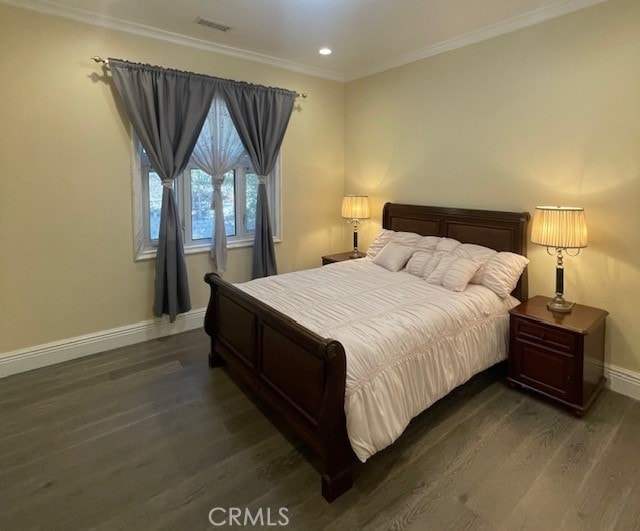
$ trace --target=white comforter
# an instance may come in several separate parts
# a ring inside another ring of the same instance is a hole
[[[393,273],[375,264],[369,259],[359,259],[330,265],[315,269],[264,278],[237,285],[241,289],[289,316],[318,335],[340,341],[345,348],[347,365],[345,405],[348,435],[354,451],[362,462],[396,440],[415,416],[475,374],[505,358],[507,350],[508,310],[518,304],[515,298],[502,299],[483,286],[469,285],[463,293],[456,293],[434,285],[404,271]]]

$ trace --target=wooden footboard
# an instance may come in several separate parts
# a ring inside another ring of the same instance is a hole
[[[338,342],[322,338],[281,313],[266,305],[210,272],[204,278],[211,288],[211,295],[205,319],[205,330],[211,338],[210,366],[214,367],[226,362],[230,371],[248,385],[284,419],[320,456],[324,465],[322,476],[322,495],[331,502],[352,486],[350,464],[353,454],[347,437],[344,407],[346,371],[346,360],[343,346]]]

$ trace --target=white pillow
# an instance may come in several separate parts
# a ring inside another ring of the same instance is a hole
[[[436,247],[436,251],[441,251],[450,253],[459,246],[462,244],[459,241],[454,239],[444,237],[446,238],[441,238]]]
[[[459,257],[485,262],[494,256],[498,252],[490,248],[475,244],[463,243],[455,248],[451,253]]]
[[[450,254],[445,253],[439,261],[437,265],[433,271],[426,277],[426,282],[434,284],[441,284],[446,272],[447,272],[450,267],[458,258]]]
[[[466,258],[480,262],[481,266],[472,278],[470,283],[482,285],[484,278],[484,264],[497,254],[497,251],[480,245],[464,243],[454,249],[452,254],[464,258]]]
[[[418,241],[422,238],[419,234],[399,231],[394,233],[391,242],[402,245],[410,247],[415,250],[416,245]]]
[[[458,257],[453,261],[444,275],[441,282],[442,286],[452,291],[459,292],[463,292],[474,275],[478,271],[482,264],[481,262],[465,258]]]
[[[448,253],[440,252],[435,252],[431,258],[427,261],[422,272],[421,276],[426,280],[436,268],[443,257],[448,256]]]
[[[423,236],[418,239],[415,245],[415,250],[426,251],[435,251],[438,243],[442,238],[435,236]]]
[[[393,272],[396,272],[402,269],[414,252],[413,247],[402,245],[394,242],[390,242],[373,258],[373,263],[377,264]]]
[[[515,288],[521,275],[529,261],[526,257],[514,253],[506,252],[500,252],[490,259],[483,267],[484,271],[483,285],[494,291],[497,295],[503,298],[509,295]]]
[[[423,276],[423,272],[427,263],[434,255],[433,251],[417,250],[413,254],[407,264],[407,272],[419,277]]]
[[[381,229],[375,239],[370,246],[366,254],[368,258],[373,259],[391,239],[395,233],[395,231],[385,229]]]

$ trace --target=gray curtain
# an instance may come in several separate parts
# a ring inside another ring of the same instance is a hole
[[[277,268],[269,212],[266,187],[266,178],[273,170],[295,102],[295,93],[289,91],[252,85],[244,83],[222,83],[221,89],[231,117],[259,178],[256,212],[256,222],[252,274],[253,278],[257,278],[277,274]]]
[[[162,180],[163,192],[156,267],[154,315],[168,314],[172,323],[178,314],[186,312],[191,309],[186,265],[180,224],[173,185],[174,180],[186,167],[208,112],[218,82],[210,77],[126,62],[109,58],[109,65],[114,82],[133,126],[155,170]]]

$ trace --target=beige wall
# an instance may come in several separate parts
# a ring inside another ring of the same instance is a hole
[[[609,310],[607,354],[608,361],[631,370],[640,371],[640,330],[635,304],[640,285],[640,3],[636,0],[611,0],[607,3],[494,39],[347,84],[346,153],[346,192],[369,193],[377,213],[385,201],[534,212],[537,204],[573,204],[585,207],[589,224],[590,245],[578,257],[566,259],[566,298]],[[551,294],[554,286],[554,261],[543,248],[530,244],[530,294]],[[379,226],[379,220],[369,223],[369,239]]]
[[[128,122],[116,104],[110,86],[95,76],[101,71],[87,57],[100,54],[310,92],[310,96],[293,115],[283,149],[283,242],[276,247],[281,272],[316,266],[322,253],[348,249],[351,235],[338,215],[342,191],[370,193],[376,213],[387,200],[436,205],[532,211],[537,203],[584,205],[590,226],[590,246],[579,257],[567,259],[566,297],[609,310],[607,356],[613,364],[640,371],[640,332],[632,305],[640,280],[640,3],[635,0],[610,0],[604,4],[507,35],[347,84],[343,85],[249,62],[0,5],[0,255],[0,353],[138,322],[151,317],[153,261],[133,262],[130,142]],[[530,245],[530,294],[549,294],[553,291],[554,261],[539,247]],[[208,294],[201,277],[211,268],[206,253],[187,256],[193,308],[205,307]],[[250,249],[230,250],[228,280],[248,279]],[[363,226],[362,241],[366,245],[379,226],[379,218]]]
[[[293,114],[282,152],[283,242],[275,246],[281,272],[318,266],[322,254],[343,249],[346,233],[338,213],[344,188],[344,85],[259,64],[44,15],[0,4],[0,227],[0,353],[151,319],[154,261],[133,261],[131,170],[131,143],[128,122],[116,103],[110,85],[97,76],[102,70],[88,58],[99,54],[309,92],[309,96]],[[208,290],[202,279],[211,268],[207,253],[187,256],[193,309],[207,306]],[[249,279],[250,248],[230,250],[227,279],[234,281]]]

